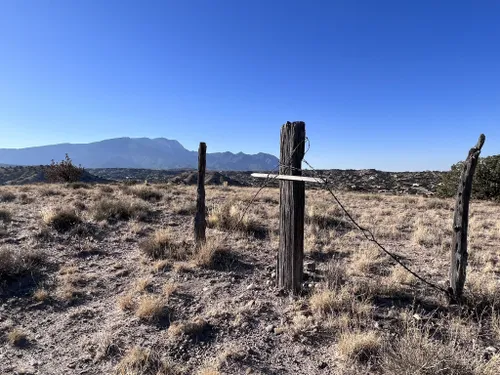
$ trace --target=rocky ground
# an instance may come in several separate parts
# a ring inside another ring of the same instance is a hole
[[[488,202],[472,202],[470,230],[470,255],[466,297],[462,306],[450,305],[443,294],[417,281],[361,236],[324,190],[308,190],[307,198],[305,279],[301,296],[289,297],[275,287],[275,256],[278,245],[279,191],[273,187],[262,191],[243,218],[239,220],[258,189],[249,187],[207,186],[207,244],[196,251],[191,237],[195,195],[195,187],[164,184],[144,185],[107,184],[103,185],[30,185],[0,187],[0,374],[206,374],[414,374],[497,375],[500,370],[500,280],[498,246],[500,239],[500,205]],[[425,278],[446,287],[453,201],[432,198],[341,192],[339,196],[359,223],[373,230],[379,240]],[[374,182],[371,171],[361,178]],[[398,182],[406,186],[405,177]]]

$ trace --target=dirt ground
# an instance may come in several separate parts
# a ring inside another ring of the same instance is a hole
[[[0,187],[0,374],[191,374],[206,375],[229,374],[452,374],[491,375],[500,373],[500,205],[491,202],[473,201],[470,216],[469,241],[470,252],[465,301],[460,305],[450,305],[443,294],[418,281],[362,237],[326,191],[308,190],[306,199],[305,276],[302,296],[289,297],[275,287],[275,258],[278,246],[279,189],[263,189],[240,223],[239,219],[258,189],[231,187],[207,187],[207,244],[197,251],[193,243],[193,220],[196,196],[195,188],[172,185],[72,185],[35,185]],[[372,230],[378,240],[421,276],[447,288],[453,200],[409,196],[373,195],[339,192],[339,197],[360,224]]]

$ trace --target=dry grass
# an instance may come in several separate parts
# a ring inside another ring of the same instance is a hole
[[[142,297],[141,297],[137,304],[135,315],[140,319],[146,321],[150,323],[156,323],[168,315],[166,299],[162,296],[147,295]]]
[[[345,331],[341,333],[337,346],[338,351],[341,356],[346,359],[355,360],[366,362],[378,354],[382,346],[382,339],[378,333],[374,331],[368,331]]]
[[[135,307],[135,295],[130,292],[126,294],[119,297],[118,298],[117,302],[120,309],[124,311],[130,311],[134,309]]]
[[[13,328],[7,335],[7,341],[8,341],[10,345],[17,347],[22,347],[28,344],[28,339],[26,333],[20,329],[16,328]]]
[[[140,244],[141,251],[152,259],[162,259],[183,260],[188,257],[187,245],[178,243],[173,241],[171,233],[168,229],[159,229],[148,238]]]
[[[34,276],[40,274],[46,264],[44,256],[40,251],[23,249],[19,247],[14,247],[6,245],[0,245],[0,282],[5,281],[14,280],[25,275],[30,274]]]
[[[4,222],[2,223],[7,223],[11,221],[12,221],[12,213],[9,211],[5,209],[0,209],[0,221]]]
[[[219,269],[227,265],[230,260],[230,254],[227,249],[222,247],[221,242],[217,239],[209,238],[197,251],[194,256],[194,262],[197,266],[207,268],[214,268]]]
[[[190,336],[191,337],[195,337],[201,335],[207,329],[208,325],[207,321],[199,317],[187,322],[176,322],[171,325],[168,330],[168,334],[172,337],[178,337],[184,335]]]
[[[80,218],[75,211],[70,210],[66,209],[50,209],[42,211],[42,220],[47,226],[51,227],[61,234],[68,231],[81,222]]]
[[[259,220],[248,213],[243,217],[243,205],[228,202],[223,204],[217,205],[210,210],[207,222],[208,227],[231,231],[238,231],[256,236],[265,236],[266,232],[265,228]]]
[[[144,203],[132,201],[125,199],[120,199],[120,200],[108,198],[103,198],[95,203],[91,208],[91,212],[94,219],[98,221],[106,220],[109,221],[119,221],[121,220],[126,221],[131,219],[135,219],[141,221],[147,221],[151,218],[152,210]]]
[[[145,185],[136,185],[138,186],[134,186],[129,190],[132,195],[146,201],[153,202],[157,202],[161,200],[163,196],[163,194],[155,189]]]
[[[45,302],[50,298],[50,294],[49,293],[46,289],[42,288],[41,288],[34,290],[33,297],[34,299],[39,302]]]
[[[16,195],[9,191],[3,191],[5,192],[0,192],[0,202],[2,203],[6,203],[14,201],[16,199]]]
[[[161,357],[160,353],[156,351],[139,347],[134,347],[125,354],[116,367],[116,375],[175,375],[180,374],[179,370],[166,359]]]

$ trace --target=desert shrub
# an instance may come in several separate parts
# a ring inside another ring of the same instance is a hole
[[[65,209],[63,210],[47,210],[42,212],[42,218],[44,223],[49,226],[53,228],[58,232],[63,233],[68,231],[81,222],[80,218],[75,211]]]
[[[147,186],[137,186],[130,189],[130,193],[134,196],[144,200],[146,201],[155,202],[160,201],[163,195],[163,194],[158,191]]]
[[[187,246],[184,244],[174,242],[169,231],[164,229],[160,229],[154,233],[148,238],[140,244],[141,251],[148,256],[154,259],[165,259],[184,260],[187,256]]]
[[[50,165],[45,168],[44,174],[47,181],[53,183],[66,182],[70,183],[79,181],[83,174],[85,170],[80,166],[75,166],[67,153],[65,159],[59,162],[52,160]]]
[[[82,182],[71,182],[66,184],[66,187],[72,189],[90,189],[94,186],[90,184]]]
[[[16,197],[14,193],[6,191],[8,192],[0,192],[0,202],[4,203],[9,202],[15,201]]]
[[[12,219],[12,215],[10,211],[4,209],[0,209],[0,221],[5,222],[3,223],[10,222]]]
[[[140,347],[135,347],[126,353],[126,354],[117,365],[116,369],[116,373],[122,375],[155,375],[166,374],[177,375],[182,373],[181,371],[176,369],[174,365],[161,357],[163,356],[158,351],[145,349]]]
[[[0,281],[13,280],[24,275],[31,274],[35,274],[40,271],[45,263],[43,255],[40,252],[4,246],[0,248]]]
[[[494,372],[485,371],[486,367],[482,364],[478,363],[472,356],[468,356],[466,352],[461,349],[454,340],[446,341],[438,340],[433,335],[428,327],[419,327],[409,325],[404,331],[402,335],[392,342],[382,355],[381,362],[381,366],[384,374],[391,375],[411,374],[420,375],[442,374],[445,375],[466,375],[493,374]]]
[[[136,219],[142,221],[148,221],[152,214],[151,210],[147,205],[132,201],[108,199],[104,198],[95,203],[91,209],[92,214],[94,219],[98,221],[104,220],[111,221],[117,221],[121,220],[126,221],[132,219]]]
[[[227,266],[234,260],[233,256],[227,248],[222,247],[219,240],[215,240],[209,239],[198,249],[194,257],[194,263],[200,267],[205,268],[218,269],[222,267]]]
[[[266,229],[257,219],[246,212],[238,205],[229,203],[225,203],[214,207],[210,212],[207,222],[207,226],[211,228],[215,228],[232,231],[238,231],[253,235],[257,237],[264,237],[266,234]]]
[[[500,154],[479,159],[475,173],[472,190],[472,197],[478,199],[483,199],[500,200]],[[442,197],[452,197],[456,195],[460,177],[464,167],[464,161],[453,164],[450,171],[444,175],[437,189],[438,195]]]

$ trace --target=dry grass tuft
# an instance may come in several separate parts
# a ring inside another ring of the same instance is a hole
[[[381,365],[384,374],[391,375],[413,374],[418,375],[438,374],[459,375],[485,375],[489,373],[483,371],[486,367],[482,364],[477,362],[472,356],[461,351],[455,340],[445,341],[439,340],[431,334],[429,327],[425,327],[407,326],[401,336],[397,337],[382,354],[381,359]]]
[[[131,292],[119,297],[117,301],[118,305],[119,308],[124,311],[130,311],[134,309],[135,305],[134,294]]]
[[[26,346],[28,342],[27,335],[21,330],[17,328],[13,328],[7,335],[7,340],[12,346],[21,347]]]
[[[186,259],[188,255],[186,246],[172,241],[170,231],[167,229],[159,229],[148,238],[140,244],[140,248],[144,254],[153,259],[165,259],[182,260]]]
[[[314,294],[310,297],[309,302],[312,311],[318,314],[323,315],[330,314],[336,312],[349,310],[352,302],[352,297],[347,288],[342,288],[337,290],[321,289],[316,290]]]
[[[54,228],[58,233],[63,233],[68,231],[81,222],[80,218],[75,211],[65,209],[63,210],[52,210],[51,209],[42,211],[42,219],[45,224],[50,227]]]
[[[33,298],[37,301],[40,302],[45,302],[49,299],[50,295],[48,291],[47,290],[43,288],[38,288],[40,289],[35,290],[33,294]]]
[[[168,315],[166,299],[162,296],[145,295],[138,302],[135,314],[139,319],[146,321],[150,323],[156,323],[158,322]]]
[[[14,201],[16,199],[16,195],[11,192],[7,191],[3,192],[0,192],[0,202],[2,203],[6,203]]]
[[[5,209],[0,209],[0,221],[7,223],[11,221],[12,220],[12,216],[11,212]]]
[[[144,203],[125,200],[120,200],[104,198],[94,204],[91,210],[93,218],[98,221],[106,220],[111,222],[114,221],[126,221],[131,219],[135,219],[141,221],[147,221],[151,218],[152,212],[150,208]]]
[[[382,346],[382,340],[378,333],[374,331],[345,331],[341,333],[337,347],[340,355],[345,358],[362,362],[367,362],[374,356],[378,354]]]
[[[168,282],[170,283],[165,284],[162,290],[163,294],[167,299],[177,291],[179,286],[178,285],[178,284],[172,282]]]
[[[231,254],[227,249],[222,247],[220,241],[216,239],[208,239],[197,251],[194,257],[194,261],[196,265],[200,267],[207,268],[219,269],[224,266],[228,264],[231,260]]]
[[[160,192],[150,187],[143,185],[138,185],[133,187],[129,190],[132,195],[146,201],[153,202],[157,202],[161,200],[163,196],[164,195]]]
[[[121,360],[116,367],[116,375],[176,375],[181,373],[167,360],[162,358],[158,352],[139,347],[135,347],[126,353],[126,355]]]
[[[168,330],[168,334],[172,337],[178,337],[184,335],[191,337],[196,337],[201,336],[208,327],[208,323],[202,318],[198,317],[188,322],[178,322],[174,323],[170,326]]]
[[[209,213],[207,222],[207,226],[211,228],[215,228],[223,230],[238,231],[260,237],[264,237],[266,234],[266,230],[258,219],[250,215],[248,212],[243,217],[243,209],[240,205],[229,203],[225,203],[214,207]]]
[[[44,256],[41,252],[34,250],[29,250],[2,245],[0,248],[0,281],[13,280],[28,274],[34,275],[39,274],[46,263]]]

